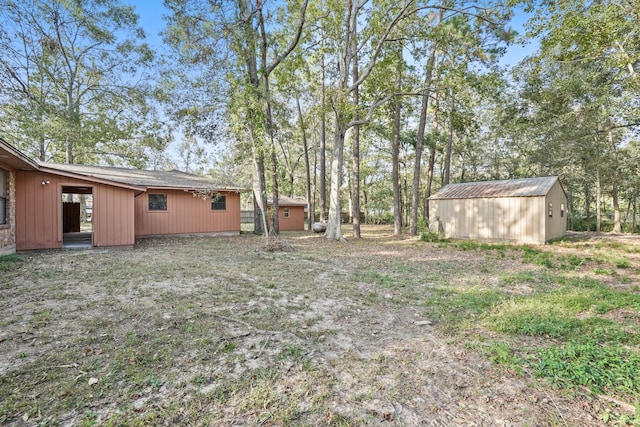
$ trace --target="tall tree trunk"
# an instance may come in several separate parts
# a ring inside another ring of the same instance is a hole
[[[634,190],[633,197],[632,223],[631,233],[635,233],[636,231],[637,206],[638,199],[640,198],[640,185],[637,180],[636,183]]]
[[[345,131],[342,126],[344,119],[337,114],[336,118],[333,149],[333,156],[331,164],[331,179],[329,212],[325,236],[327,239],[344,241],[341,231],[341,206],[340,189],[342,185],[343,154],[344,148]]]
[[[443,186],[450,184],[450,177],[451,157],[453,138],[453,119],[455,111],[453,89],[450,90],[451,98],[451,111],[449,117],[449,133],[448,137],[445,157],[444,172]]]
[[[307,229],[312,230],[312,225],[315,220],[314,204],[312,199],[311,186],[311,179],[309,155],[308,145],[306,135],[306,129],[300,103],[299,97],[296,95],[296,102],[299,118],[300,129],[301,133],[305,160],[306,182],[306,195],[308,206],[308,220]]]
[[[586,179],[583,183],[584,193],[584,216],[587,220],[588,221],[590,217],[591,211],[590,212],[591,198],[590,184]],[[591,230],[586,230],[589,231]]]
[[[393,120],[392,162],[392,176],[393,192],[394,214],[394,236],[398,236],[402,234],[402,213],[399,174],[399,158],[400,136],[401,102],[400,98],[397,98],[395,105]],[[401,87],[402,73],[401,65],[399,63],[396,76],[396,88],[399,89]]]
[[[421,109],[416,142],[412,189],[411,213],[410,222],[410,231],[411,235],[417,235],[418,213],[420,194],[421,156],[422,156],[424,136],[429,105],[430,90],[433,66],[435,61],[436,47],[434,42],[431,47],[429,58],[427,62],[424,93],[422,96]]]
[[[432,144],[430,148],[430,155],[428,164],[427,179],[427,183],[425,191],[425,202],[424,206],[425,210],[425,215],[424,217],[426,221],[430,218],[429,205],[428,200],[431,195],[433,183],[435,166],[437,143],[436,139],[433,139]],[[433,127],[435,131],[439,128],[439,123],[437,120],[437,113],[434,116],[434,120]],[[436,92],[436,104],[438,98]]]
[[[613,233],[621,233],[621,228],[620,213],[618,193],[619,170],[619,166],[617,148],[615,144],[611,127],[609,126],[607,133],[607,138],[611,152],[612,162],[613,162],[612,187],[612,201],[614,212],[614,224]]]
[[[360,144],[360,126],[356,124],[353,128],[352,153],[352,194],[351,198],[352,204],[352,234],[354,238],[361,238],[360,217]],[[352,80],[357,81],[359,77],[358,62],[357,52],[353,58]],[[355,119],[358,120],[357,109],[359,105],[359,89],[357,86],[353,92],[353,104],[356,110],[356,114]],[[352,42],[356,44],[357,22],[353,29]],[[358,51],[356,46],[353,47],[354,52]]]
[[[272,231],[274,235],[279,235],[279,198],[278,177],[277,160],[274,133],[274,127],[272,114],[270,94],[269,73],[267,66],[267,49],[268,43],[262,10],[262,0],[257,0],[256,5],[261,41],[260,45],[262,84],[263,93],[262,93],[264,109],[266,120],[266,131],[269,145],[272,180]]]
[[[596,183],[595,181],[596,189],[596,232],[599,233],[601,232],[601,200],[602,196],[601,191],[601,185],[599,168],[597,166],[596,171]]]
[[[319,157],[320,193],[320,222],[325,222],[327,209],[326,171],[326,114],[325,110],[326,100],[325,71],[324,53],[320,54],[321,62],[321,100],[320,135]]]

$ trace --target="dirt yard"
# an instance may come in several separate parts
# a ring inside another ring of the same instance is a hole
[[[524,367],[521,371],[495,362],[482,345],[489,340],[500,340],[517,349],[520,339],[528,345],[547,346],[554,340],[534,336],[521,339],[489,330],[479,310],[476,318],[460,314],[455,326],[444,321],[448,305],[438,305],[438,296],[452,289],[490,290],[498,295],[525,295],[535,291],[537,280],[517,280],[523,277],[541,277],[544,266],[522,262],[520,251],[464,250],[454,246],[423,242],[411,237],[393,238],[388,228],[364,228],[364,239],[338,243],[305,232],[285,234],[278,251],[266,251],[263,238],[243,234],[237,237],[182,237],[139,240],[134,250],[47,251],[27,253],[2,272],[0,314],[0,424],[20,426],[61,425],[310,425],[352,426],[363,425],[492,426],[606,426],[607,414],[633,413],[633,400],[591,392],[585,388],[556,388]],[[640,252],[630,251],[621,270],[602,277],[608,286],[637,290]],[[577,245],[544,247],[559,255],[584,250]],[[581,274],[589,274],[594,266],[580,265]],[[593,248],[592,238],[583,243]]]

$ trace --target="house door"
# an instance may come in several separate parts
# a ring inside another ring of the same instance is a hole
[[[62,191],[62,217],[63,247],[68,248],[89,248],[93,246],[93,200],[92,187],[63,186]]]

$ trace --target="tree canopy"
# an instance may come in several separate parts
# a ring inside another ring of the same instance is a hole
[[[130,165],[136,167],[180,166],[186,170],[239,180],[253,188],[257,206],[261,206],[255,229],[278,231],[277,215],[265,217],[267,196],[277,200],[280,194],[307,196],[316,218],[327,222],[327,238],[343,240],[341,223],[349,219],[358,238],[360,221],[391,223],[397,234],[408,231],[414,234],[428,223],[428,195],[447,183],[559,174],[569,197],[570,227],[638,232],[640,95],[640,3],[578,0],[501,2],[329,0],[325,2],[245,0],[167,0],[162,44],[149,47],[134,7],[123,0],[0,0],[0,70],[0,134],[35,158],[63,162]],[[515,12],[528,18],[521,43],[537,40],[529,55],[518,64],[500,65],[499,61],[517,37],[510,24]],[[218,147],[218,157],[207,154],[212,146]]]

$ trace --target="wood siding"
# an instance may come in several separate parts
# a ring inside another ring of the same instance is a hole
[[[133,246],[135,242],[134,211],[134,199],[135,195],[133,190],[122,188],[98,184],[93,186],[93,210],[92,214],[94,246]]]
[[[549,219],[547,211],[546,218],[546,228],[545,233],[546,241],[562,237],[566,234],[567,226],[567,218],[568,214],[567,207],[567,200],[566,195],[560,183],[556,182],[547,194],[545,201],[548,210],[548,203],[553,203],[553,216]]]
[[[16,171],[8,165],[0,163],[0,168],[7,172],[7,176],[6,211],[6,224],[0,224],[0,255],[7,255],[15,252],[16,248],[16,224],[15,197]]]
[[[133,222],[133,207],[134,191],[130,190],[41,172],[29,172],[19,171],[16,176],[16,249],[21,250],[61,248],[63,235],[62,228],[62,186],[91,187],[93,196],[93,246],[132,246],[135,241]]]
[[[280,231],[293,231],[304,230],[305,220],[304,206],[279,206],[279,223]],[[285,207],[289,209],[290,214],[288,218],[284,218],[284,211]]]
[[[203,199],[199,197],[194,197],[192,193],[181,190],[150,190],[135,198],[135,236],[142,236],[199,233],[240,233],[240,193],[220,193],[226,196],[226,210],[222,211],[211,210],[211,198]],[[148,211],[148,194],[167,194],[167,211]]]
[[[521,243],[544,244],[546,240],[545,197],[506,197],[504,198],[479,198],[430,200],[432,222],[438,216],[443,225],[446,236],[452,238],[461,238],[496,241],[507,241]]]

